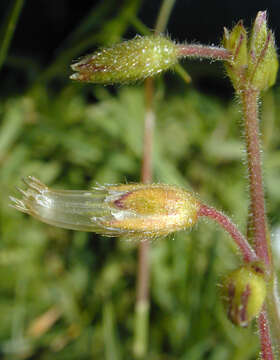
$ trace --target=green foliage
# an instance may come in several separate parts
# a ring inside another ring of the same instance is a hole
[[[34,175],[50,186],[62,189],[88,189],[98,183],[119,183],[139,181],[142,153],[143,121],[145,109],[144,90],[142,85],[119,88],[113,93],[107,88],[93,86],[82,90],[78,85],[69,83],[65,74],[71,59],[95,45],[103,45],[119,41],[136,15],[140,1],[124,1],[117,17],[110,12],[114,1],[102,1],[69,37],[58,53],[58,58],[43,71],[35,70],[36,80],[25,94],[0,100],[0,184],[1,188],[0,207],[1,246],[0,261],[1,294],[0,301],[0,327],[1,359],[72,359],[121,360],[131,359],[134,322],[135,289],[137,266],[137,243],[113,238],[106,238],[90,233],[63,230],[39,222],[8,207],[8,195],[16,195],[14,187],[21,185],[21,177]],[[155,241],[151,247],[152,272],[150,338],[148,360],[238,360],[255,359],[258,348],[257,336],[252,329],[236,329],[226,317],[216,284],[220,282],[223,274],[237,266],[233,252],[236,248],[225,234],[214,225],[201,223],[191,233],[183,232],[172,238]],[[184,186],[197,192],[203,200],[226,211],[244,230],[247,210],[246,176],[242,163],[244,157],[238,131],[240,114],[237,104],[225,104],[187,88],[184,92],[172,94],[162,85],[155,95],[157,125],[154,152],[155,181]],[[275,227],[279,225],[280,194],[279,189],[279,116],[279,94],[268,93],[265,98],[263,110],[264,146],[266,150],[266,179],[270,216]],[[47,86],[54,77],[61,79],[66,83],[54,95]],[[85,95],[93,95],[97,102],[87,101]],[[24,66],[29,70],[28,60]]]
[[[21,12],[24,2],[24,0],[14,0],[11,6],[9,11],[6,16],[6,18],[2,26],[1,25],[0,36],[0,70],[1,68],[7,55],[8,50],[10,45],[19,15]]]
[[[8,194],[14,194],[14,186],[19,185],[22,177],[32,173],[48,184],[58,188],[86,189],[98,183],[115,183],[127,181],[138,181],[142,147],[142,126],[144,111],[143,86],[119,89],[117,95],[112,95],[104,88],[94,89],[100,101],[88,105],[75,86],[68,86],[55,98],[47,94],[45,88],[37,88],[35,93],[1,102],[2,119],[0,143],[2,164],[0,172],[1,190],[1,264],[0,273],[2,288],[0,308],[1,317],[0,336],[5,359],[22,357],[29,358],[33,353],[38,359],[65,358],[125,359],[131,356],[136,264],[136,244],[112,238],[103,238],[93,234],[67,231],[43,224],[8,207]],[[174,238],[156,241],[152,246],[152,291],[150,359],[205,359],[250,359],[259,345],[251,330],[238,330],[229,323],[223,310],[216,285],[222,274],[236,265],[231,252],[234,246],[223,233],[210,224],[201,224],[190,233],[181,233]],[[239,223],[245,223],[246,195],[244,171],[239,161],[243,158],[241,140],[237,137],[239,113],[236,105],[222,105],[215,100],[188,90],[183,94],[169,97],[162,93],[158,95],[156,115],[158,119],[156,132],[155,159],[156,181],[191,186],[203,199],[224,209]],[[271,141],[267,174],[269,195],[274,197],[271,207],[275,219],[280,198],[276,191],[277,165],[273,159],[279,159],[277,147],[279,143],[274,131]],[[59,316],[47,331],[29,330],[45,311],[58,308]]]

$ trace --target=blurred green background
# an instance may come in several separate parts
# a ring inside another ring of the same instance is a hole
[[[34,53],[34,57],[15,48],[3,54],[7,25],[12,21],[6,5],[6,18],[3,13],[0,52],[4,64],[1,70],[0,129],[0,240],[0,359],[69,359],[124,360],[133,359],[133,341],[135,290],[137,266],[137,243],[75,231],[69,231],[45,225],[9,207],[9,195],[18,196],[14,186],[22,186],[21,178],[31,174],[52,187],[64,189],[88,189],[98,183],[110,183],[136,182],[140,180],[145,102],[144,87],[142,83],[126,87],[106,87],[73,83],[68,79],[70,62],[91,49],[112,43],[141,32],[143,25],[138,17],[144,2],[134,0],[118,2],[105,0],[89,8],[57,47],[55,55],[45,63]],[[219,285],[224,274],[238,266],[239,258],[235,247],[227,236],[216,226],[210,223],[201,223],[190,232],[185,232],[151,243],[151,304],[148,360],[236,360],[257,359],[258,343],[255,324],[246,329],[237,329],[227,320],[219,294]],[[224,76],[223,65],[193,64],[187,61],[189,74],[194,75],[194,84],[187,85],[173,72],[155,80],[155,98],[156,130],[154,152],[155,182],[177,184],[193,190],[205,201],[225,211],[245,231],[248,201],[244,150],[242,145],[240,110],[237,100],[229,100],[226,95],[219,99],[210,91],[217,84],[223,94],[229,92],[230,86]],[[263,154],[268,213],[274,236],[276,265],[279,263],[280,192],[279,188],[280,168],[280,141],[279,136],[280,94],[278,84],[274,90],[265,95],[262,106]],[[200,72],[213,80],[213,85],[198,93]],[[28,24],[19,18],[21,29]],[[170,18],[176,18],[176,7]]]

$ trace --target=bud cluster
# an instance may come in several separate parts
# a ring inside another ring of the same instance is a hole
[[[225,65],[228,75],[230,78],[236,91],[240,91],[249,87],[255,90],[260,91],[266,90],[275,83],[278,69],[278,62],[273,32],[267,28],[266,11],[260,11],[257,16],[251,31],[249,38],[241,20],[230,32],[226,28],[224,29],[223,46],[233,54],[231,61],[226,62]]]

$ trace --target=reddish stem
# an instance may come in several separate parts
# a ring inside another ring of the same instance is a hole
[[[237,228],[228,217],[215,209],[204,204],[202,204],[199,209],[198,216],[205,216],[211,218],[224,228],[229,234],[235,242],[239,248],[243,256],[245,262],[251,262],[256,260],[256,254],[247,241]]]
[[[143,156],[141,176],[141,181],[144,183],[152,183],[152,158],[153,144],[154,122],[155,122],[154,113],[152,109],[153,97],[154,86],[152,78],[148,78],[145,82],[146,108],[144,124],[144,137],[143,152]]]
[[[186,57],[194,57],[207,58],[215,60],[230,60],[232,57],[232,53],[224,48],[211,46],[194,45],[190,45],[186,44],[188,45],[178,45],[179,56]]]
[[[270,241],[266,234],[267,230],[265,205],[262,174],[260,145],[259,134],[258,105],[259,92],[251,88],[246,88],[241,94],[244,115],[245,133],[247,156],[247,162],[249,175],[250,197],[250,210],[248,226],[248,232],[254,241],[254,246],[257,256],[262,259],[266,263],[268,271],[271,275],[273,268],[271,254]],[[274,358],[270,334],[270,330],[266,311],[264,308],[258,320],[262,359],[265,360],[273,360]],[[274,294],[268,294],[268,296],[274,296]]]
[[[267,360],[273,360],[274,358],[273,352],[272,349],[272,345],[270,336],[270,332],[269,325],[266,312],[264,308],[258,318],[258,322],[260,335],[261,349],[262,359]]]
[[[148,78],[145,82],[146,106],[146,111],[144,123],[144,131],[143,158],[141,176],[141,181],[144,183],[148,183],[152,182],[152,156],[154,124],[154,114],[152,110],[153,92],[153,83],[152,79]],[[145,303],[148,302],[149,294],[149,241],[143,241],[139,244],[138,265],[137,295],[137,302],[141,302]]]
[[[247,156],[247,162],[249,175],[250,197],[251,201],[250,206],[250,220],[249,218],[250,230],[253,235],[255,249],[257,256],[264,260],[270,270],[271,264],[270,248],[269,249],[266,237],[266,223],[265,206],[263,185],[261,164],[261,160],[259,138],[258,109],[258,99],[259,91],[248,89],[243,91],[242,95],[241,95],[243,106],[245,125],[245,132]]]

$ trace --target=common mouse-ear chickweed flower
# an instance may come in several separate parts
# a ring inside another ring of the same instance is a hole
[[[74,80],[104,84],[123,83],[128,83],[147,78],[153,76],[174,66],[178,60],[178,50],[175,43],[162,35],[146,36],[145,37],[137,36],[133,39],[116,44],[109,48],[101,49],[91,55],[86,56],[76,63],[70,67],[76,72],[70,78]]]
[[[127,236],[132,238],[143,239],[165,236],[173,232],[191,227],[197,222],[199,203],[190,192],[174,186],[159,184],[152,185],[136,184],[97,186],[90,191],[52,190],[33,177],[29,177],[24,180],[27,186],[27,190],[19,190],[23,196],[20,200],[11,196],[12,206],[21,211],[29,214],[46,223],[64,228],[77,230],[90,231],[109,236]]]
[[[227,312],[229,318],[233,323],[242,327],[246,327],[261,311],[266,295],[266,288],[265,271],[263,265],[257,262],[255,262],[241,267],[227,275],[227,276],[224,280],[222,290],[224,302]]]
[[[278,69],[278,62],[274,37],[273,32],[267,28],[267,19],[265,10],[258,13],[251,31],[249,38],[247,40],[247,33],[241,21],[230,31],[225,28],[224,30],[223,45],[226,49],[232,52],[233,56],[231,61],[225,62],[226,69],[236,91],[244,90],[249,87],[255,90],[260,91],[266,90],[275,83]]]

